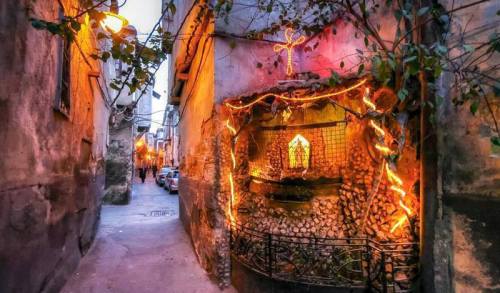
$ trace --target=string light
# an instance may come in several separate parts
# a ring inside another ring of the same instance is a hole
[[[370,124],[375,130],[379,136],[385,136],[385,131],[372,120],[370,120]]]
[[[225,102],[225,105],[230,108],[235,110],[239,110],[247,108],[269,97],[275,96],[283,100],[290,101],[306,102],[310,102],[322,99],[340,95],[351,91],[356,89],[366,83],[367,79],[364,79],[359,82],[345,89],[338,91],[331,92],[323,95],[309,97],[299,98],[291,98],[283,95],[271,94],[271,93],[260,96],[253,101],[243,105],[234,105],[229,102]]]
[[[406,219],[407,221],[407,216],[405,215],[401,217],[391,229],[390,232],[392,233],[405,222]]]
[[[235,188],[234,185],[233,172],[236,168],[236,158],[234,153],[233,146],[232,145],[231,150],[232,170],[229,174],[230,194],[230,200],[228,204],[228,213],[231,223],[235,223],[235,218],[233,212],[233,203],[235,202],[236,198]],[[232,126],[230,125],[229,118],[226,122],[226,126],[229,131],[233,136],[237,134],[237,133],[236,129]]]
[[[377,143],[376,145],[375,143],[375,148],[386,155],[393,153],[391,149],[387,147]]]
[[[285,30],[285,34],[286,44],[278,44],[273,47],[273,50],[278,53],[282,51],[282,50],[286,50],[287,52],[287,70],[286,72],[289,77],[293,74],[292,52],[294,47],[304,42],[306,37],[302,36],[301,36],[297,39],[295,41],[292,39],[294,32],[292,28],[288,28]]]
[[[404,200],[406,193],[403,189],[403,180],[390,168],[388,162],[385,166],[385,168],[388,180],[393,184],[389,188],[399,194],[399,206],[404,210],[405,214],[400,217],[392,227],[390,231],[392,233],[399,227],[407,220],[409,215],[412,215],[412,211],[409,207],[405,205]],[[369,124],[375,131],[379,137],[379,141],[384,141],[385,135],[385,131],[372,119]],[[369,89],[367,88],[363,97],[363,101],[367,107],[374,111],[379,112],[375,105],[369,97]],[[385,155],[393,154],[394,152],[388,147],[377,142],[374,147]],[[384,159],[387,161],[387,158]]]
[[[389,180],[393,183],[395,183],[399,185],[403,185],[403,183],[402,179],[397,176],[389,167],[387,163],[386,165],[386,172]]]
[[[230,125],[229,118],[226,122],[226,126],[230,131],[232,135],[236,135],[237,132],[235,128]]]
[[[376,111],[376,106],[369,98],[370,90],[371,89],[367,88],[365,89],[365,93],[362,99],[366,106],[367,105],[372,111]]]
[[[231,157],[233,165],[233,169],[237,168],[236,167],[236,159],[234,154],[231,150]]]

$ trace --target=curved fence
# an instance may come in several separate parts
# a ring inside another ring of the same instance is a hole
[[[250,229],[238,224],[233,224],[231,231],[231,249],[233,257],[249,269],[273,279],[304,284],[348,288],[365,288],[380,292],[409,292],[413,276],[415,276],[418,262],[417,243],[392,243],[382,244],[366,238],[349,238],[341,239],[287,236],[263,232]]]

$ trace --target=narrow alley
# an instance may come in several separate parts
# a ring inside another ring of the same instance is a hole
[[[43,0],[0,0],[0,293],[310,293],[373,292],[472,293],[500,291],[500,0],[396,0]]]
[[[134,181],[131,204],[122,206],[103,205],[102,210],[101,221],[94,244],[62,291],[66,293],[91,292],[206,292],[220,292],[219,288],[210,280],[204,270],[198,264],[189,240],[178,217],[178,195],[169,193],[162,188],[156,185],[153,178],[149,177],[144,185],[138,180]]]

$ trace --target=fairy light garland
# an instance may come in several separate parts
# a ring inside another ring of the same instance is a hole
[[[369,118],[370,120],[368,125],[372,128],[377,136],[377,142],[373,145],[380,153],[384,155],[384,159],[385,173],[389,182],[391,183],[390,190],[394,191],[399,197],[398,203],[403,213],[397,220],[391,228],[389,232],[393,233],[407,221],[414,212],[405,204],[404,200],[407,194],[403,187],[404,183],[395,170],[391,166],[388,156],[398,153],[385,144],[386,132],[381,125],[377,123],[376,118]],[[301,98],[293,98],[282,95],[269,93],[260,96],[250,102],[245,104],[235,105],[228,101],[223,103],[232,110],[241,110],[252,106],[269,97],[273,96],[285,101],[300,102],[311,102],[347,93],[360,87],[366,83],[368,79],[364,79],[347,88],[341,90],[335,91],[321,95]],[[237,165],[234,150],[234,142],[231,147],[231,156],[232,168],[229,174],[229,182],[231,195],[228,210],[229,217],[232,223],[235,221],[233,210],[233,205],[236,200],[236,194],[233,175]],[[374,102],[370,98],[370,89],[366,87],[362,100],[363,102],[371,112],[382,113],[383,111],[379,110]],[[237,132],[228,119],[226,122],[226,127],[235,141]]]
[[[228,101],[224,103],[228,107],[234,110],[241,110],[250,107],[259,102],[267,98],[272,96],[277,97],[282,100],[297,102],[311,102],[347,93],[358,88],[366,83],[368,80],[364,79],[349,87],[342,90],[332,92],[321,95],[309,97],[299,98],[295,98],[289,97],[282,95],[269,93],[260,96],[251,102],[246,104],[238,105],[234,105]]]
[[[231,223],[235,223],[235,217],[233,213],[233,204],[236,200],[236,195],[234,183],[233,172],[235,171],[236,167],[236,159],[234,151],[234,143],[235,137],[237,133],[236,129],[232,126],[230,124],[229,118],[226,122],[226,127],[229,131],[230,132],[232,141],[231,146],[231,154],[232,168],[229,174],[228,181],[229,179],[230,189],[230,199],[228,205],[228,212]]]
[[[379,124],[371,118],[369,125],[373,128],[376,133],[378,142],[374,144],[374,147],[384,155],[385,167],[387,178],[391,184],[390,189],[395,192],[399,195],[399,205],[405,214],[400,217],[392,227],[390,231],[392,233],[406,221],[413,213],[411,209],[404,203],[404,199],[406,195],[403,185],[404,183],[402,179],[397,175],[396,171],[391,169],[387,156],[395,153],[391,148],[385,145],[385,132]],[[370,92],[369,88],[367,88],[364,95],[362,100],[367,107],[372,111],[376,112],[380,112],[370,98]]]
[[[276,44],[273,48],[274,51],[278,53],[284,50],[286,50],[287,54],[287,69],[286,73],[289,77],[290,76],[294,73],[293,66],[293,60],[292,56],[293,52],[293,48],[301,44],[305,41],[305,37],[303,36],[299,36],[299,38],[295,40],[292,39],[294,34],[294,32],[292,28],[287,28],[284,33],[285,35],[286,43],[284,44]]]

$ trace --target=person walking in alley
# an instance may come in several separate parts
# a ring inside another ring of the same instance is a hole
[[[141,179],[142,183],[146,182],[145,181],[146,175],[146,171],[144,167],[141,167],[139,170],[139,176]]]
[[[156,178],[157,171],[158,169],[156,165],[153,165],[152,168],[152,172],[153,178]]]

